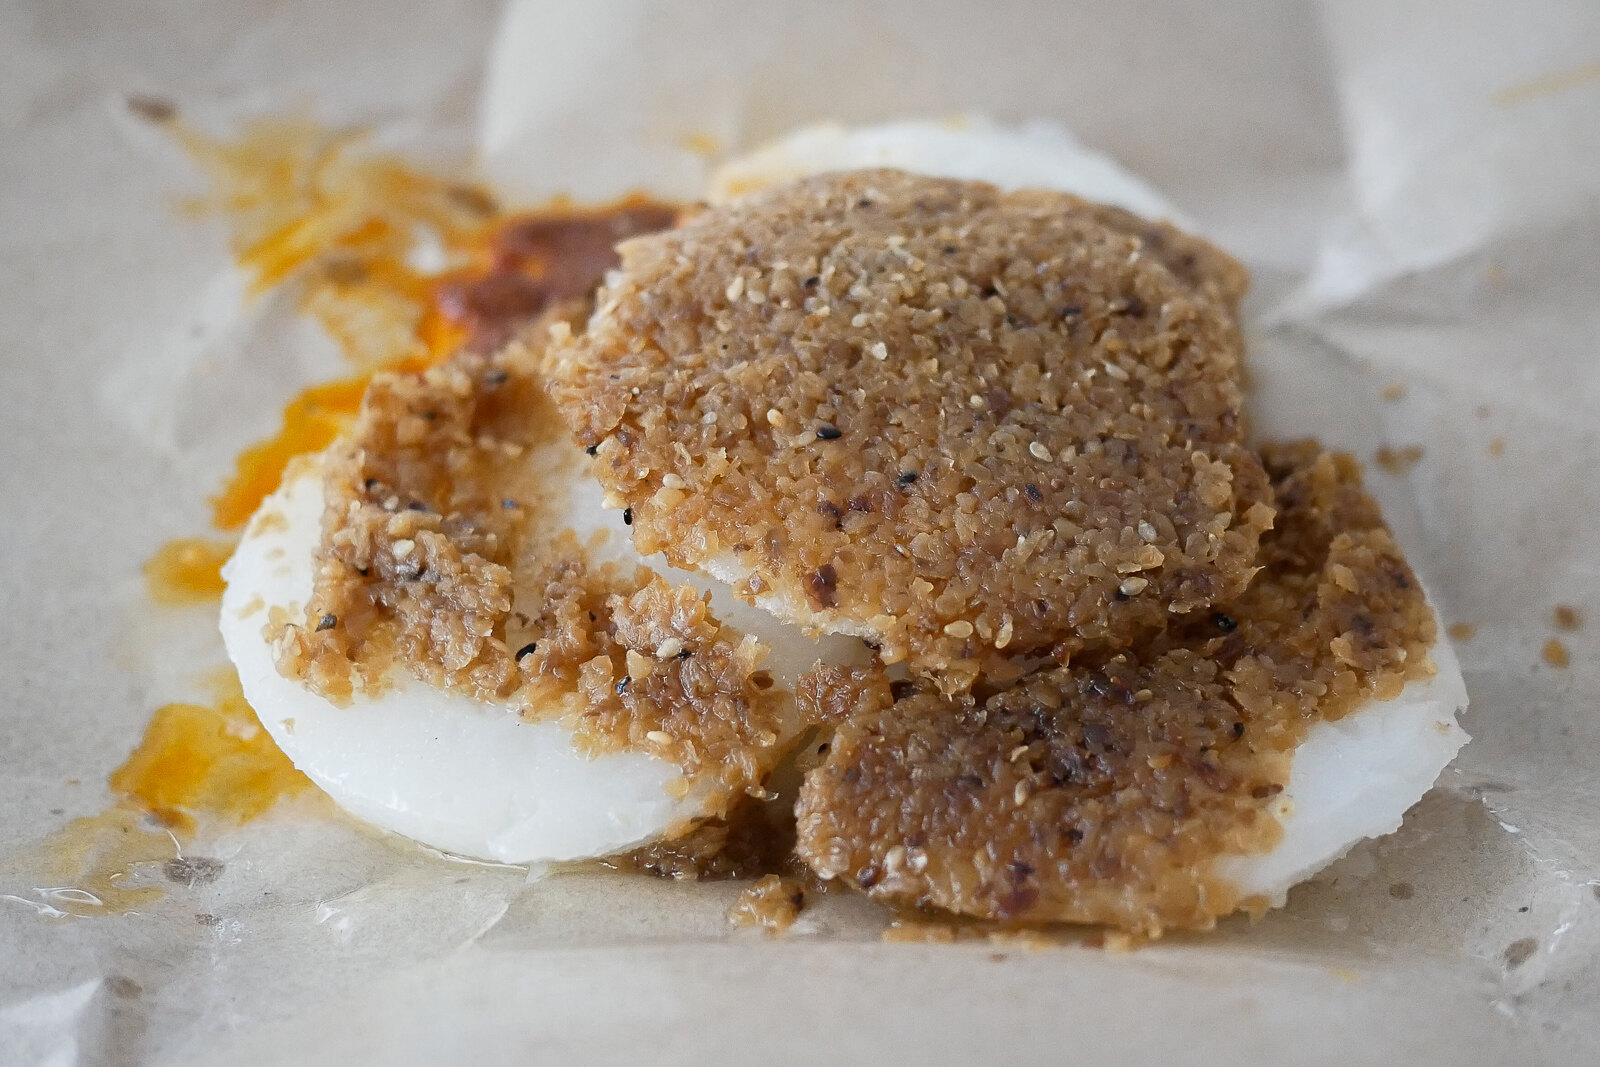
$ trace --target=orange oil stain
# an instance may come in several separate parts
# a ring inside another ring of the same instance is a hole
[[[210,705],[173,703],[156,710],[138,746],[108,780],[116,802],[101,814],[75,819],[43,842],[10,858],[0,872],[0,881],[17,886],[6,894],[51,917],[123,914],[155,903],[171,881],[193,881],[195,867],[183,865],[183,849],[201,834],[221,834],[265,814],[283,800],[314,792],[314,787],[275,746],[244,699],[232,668],[219,671],[209,681],[214,694]]]
[[[219,571],[233,551],[233,542],[206,538],[184,538],[167,542],[144,566],[148,593],[159,603],[177,605],[212,601],[221,596],[224,584]]]

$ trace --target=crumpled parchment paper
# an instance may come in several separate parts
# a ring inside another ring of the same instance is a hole
[[[1600,430],[1600,8],[1583,2],[1055,3],[693,3],[424,0],[210,5],[42,1],[0,6],[0,305],[6,609],[0,635],[0,1063],[693,1062],[1082,1060],[1086,1062],[1584,1063],[1600,1049],[1600,537]],[[1400,475],[1372,467],[1369,479],[1447,619],[1477,627],[1459,646],[1473,702],[1464,722],[1475,739],[1395,836],[1361,846],[1268,917],[1118,955],[1083,946],[884,944],[881,911],[849,896],[825,898],[781,941],[728,929],[722,914],[739,887],[566,874],[530,885],[521,870],[452,862],[351,824],[310,799],[187,851],[222,863],[215,881],[165,884],[156,902],[119,917],[57,918],[8,858],[108,800],[104,785],[158,703],[190,697],[221,654],[208,609],[156,608],[143,595],[138,566],[164,540],[204,529],[204,498],[299,386],[340,368],[331,344],[279,299],[246,300],[218,224],[180,218],[173,203],[199,179],[172,141],[127,110],[130,93],[172,99],[197,126],[228,134],[246,117],[305,108],[326,122],[371,124],[377,143],[444,166],[477,166],[516,202],[566,192],[594,200],[635,188],[693,197],[713,159],[819,118],[856,122],[968,112],[1058,119],[1150,180],[1257,274],[1250,310],[1255,424],[1264,435],[1315,434],[1370,459],[1379,445],[1421,445],[1423,457]],[[1558,602],[1596,621],[1559,636],[1550,619]],[[1541,646],[1558,635],[1572,654],[1564,670],[1542,661]]]

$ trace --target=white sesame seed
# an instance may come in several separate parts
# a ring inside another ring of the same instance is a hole
[[[888,355],[887,345],[883,342],[877,342],[871,346],[871,352],[874,358],[880,360],[886,360]]]
[[[1023,805],[1028,799],[1030,792],[1029,784],[1025,781],[1019,781],[1014,788],[1013,796],[1014,804],[1019,807]]]
[[[725,295],[728,301],[733,302],[738,300],[744,289],[745,283],[743,276],[739,275],[734,278],[728,285],[725,291]]]
[[[865,313],[858,313],[851,318],[851,326],[854,328],[864,328],[870,321],[870,316]]]
[[[1138,532],[1141,538],[1147,542],[1152,542],[1157,539],[1158,533],[1155,527],[1148,520],[1141,520],[1138,524]]]
[[[401,539],[393,541],[391,547],[393,555],[397,558],[409,556],[415,548],[415,542],[409,539]]]
[[[1013,635],[1013,623],[1009,615],[1004,615],[1001,625],[995,636],[995,647],[1002,650],[1009,645]]]
[[[895,845],[886,852],[884,863],[886,868],[890,871],[895,871],[905,866],[907,851],[903,845]]]
[[[1118,588],[1125,596],[1133,596],[1142,592],[1149,584],[1148,580],[1142,577],[1134,576],[1123,580]]]
[[[683,651],[684,646],[681,639],[674,637],[663,640],[658,646],[655,653],[657,660],[667,660],[677,656]]]
[[[1036,458],[1047,462],[1051,460],[1052,456],[1048,448],[1038,441],[1030,442],[1029,448],[1029,452]]]
[[[973,632],[973,625],[965,620],[958,620],[947,624],[943,628],[944,632],[951,636],[964,639],[971,636]]]
[[[983,398],[976,394],[969,396],[969,405],[975,409],[979,409],[985,406],[985,402]]]
[[[1007,758],[1008,762],[1014,762],[1026,754],[1031,750],[1027,744],[1020,744],[1009,753]]]
[[[646,733],[646,738],[651,742],[659,746],[666,746],[672,743],[672,736],[664,731],[653,730]]]
[[[1129,380],[1130,376],[1129,372],[1117,364],[1109,362],[1105,362],[1104,367],[1109,376],[1119,381],[1125,382]]]
[[[663,476],[662,483],[664,487],[674,489],[682,489],[686,487],[686,483],[683,478],[675,473],[668,473]]]

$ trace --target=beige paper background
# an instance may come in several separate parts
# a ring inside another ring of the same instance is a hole
[[[968,110],[1058,118],[1150,179],[1206,231],[1250,261],[1255,416],[1263,433],[1314,433],[1368,457],[1380,443],[1424,445],[1425,457],[1405,477],[1370,476],[1447,618],[1479,626],[1460,649],[1474,703],[1464,721],[1476,739],[1395,836],[1360,848],[1265,920],[1118,956],[1091,949],[881,944],[879,911],[851,898],[826,899],[783,941],[727,930],[721,913],[738,889],[574,875],[527,886],[521,871],[448,862],[346,823],[291,810],[190,850],[226,863],[217,883],[168,891],[141,914],[78,921],[42,918],[34,885],[0,883],[0,1064],[527,1061],[999,1062],[1589,1063],[1600,1057],[1600,674],[1593,653],[1600,630],[1600,440],[1591,417],[1600,394],[1600,11],[1590,3],[918,3],[524,3],[429,2],[105,3],[41,1],[0,6],[0,485],[9,504],[0,563],[0,857],[105,804],[103,784],[159,703],[186,697],[221,653],[206,612],[154,608],[143,598],[137,567],[161,541],[204,528],[204,502],[241,446],[271,430],[281,400],[339,365],[328,343],[272,298],[245,307],[218,226],[178,219],[171,205],[198,177],[170,142],[126,112],[127,93],[158,93],[219,134],[245,117],[307,106],[324,121],[372,123],[380,142],[426,160],[479,166],[514,196],[694,193],[706,162],[682,145],[695,132],[738,148],[812,118],[860,121]],[[1572,636],[1570,670],[1539,662],[1557,601],[1597,620]],[[1506,947],[1528,937],[1536,949],[1511,967]]]

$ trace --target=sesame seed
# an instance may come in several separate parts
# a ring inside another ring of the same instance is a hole
[[[971,636],[974,629],[972,623],[965,620],[958,620],[947,624],[943,628],[944,632],[953,637],[963,639]]]
[[[646,734],[647,740],[659,746],[666,746],[671,744],[673,740],[672,736],[664,731],[652,730]]]
[[[1142,577],[1134,576],[1123,580],[1119,587],[1120,592],[1127,596],[1133,596],[1142,592],[1149,584],[1148,580]]]
[[[737,301],[743,292],[745,284],[744,279],[742,275],[738,275],[729,283],[725,291],[726,299],[730,302]]]
[[[328,613],[321,616],[315,629],[317,633],[334,628],[337,624],[337,616],[332,613]]]
[[[1052,459],[1051,453],[1047,447],[1040,442],[1036,441],[1030,443],[1028,450],[1037,459],[1048,462]]]
[[[1028,782],[1024,781],[1019,781],[1014,788],[1013,795],[1014,805],[1020,807],[1027,801],[1030,793],[1030,788]]]
[[[882,342],[877,342],[872,345],[870,351],[874,358],[881,361],[887,359],[888,353],[886,343]]]
[[[1158,537],[1158,532],[1152,523],[1142,520],[1138,524],[1138,532],[1141,538],[1147,542],[1154,542]]]
[[[835,440],[842,437],[842,431],[830,423],[823,423],[816,431],[816,437],[820,440]]]
[[[391,543],[391,550],[394,556],[398,558],[409,556],[415,548],[415,544],[413,540],[401,538]]]
[[[669,473],[663,476],[662,483],[664,487],[671,489],[682,489],[686,487],[686,483],[683,478],[675,473]]]
[[[1108,375],[1114,379],[1122,382],[1126,382],[1130,380],[1130,376],[1129,372],[1117,364],[1109,362],[1105,362],[1104,367]]]
[[[537,642],[529,642],[516,651],[514,658],[519,661],[537,651]]]
[[[1008,762],[1014,762],[1029,752],[1031,748],[1026,744],[1020,744],[1011,750],[1007,757]]]
[[[658,646],[655,653],[657,659],[666,660],[677,656],[683,651],[684,647],[682,640],[673,636],[661,642]]]

